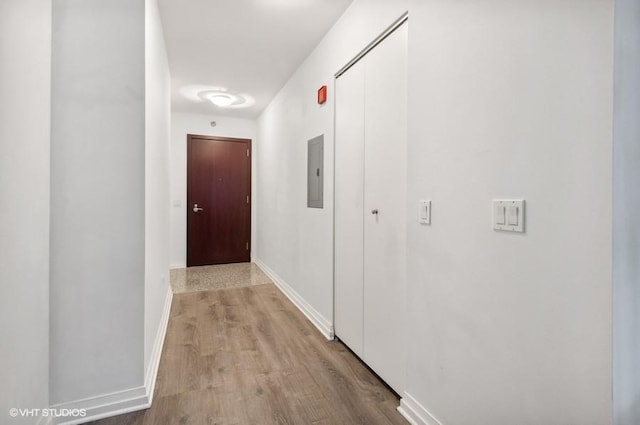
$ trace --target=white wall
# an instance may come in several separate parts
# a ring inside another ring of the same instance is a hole
[[[141,386],[143,382],[144,345],[145,235],[145,37],[143,0],[56,0],[53,5],[52,143],[51,156],[51,403],[56,404]]]
[[[169,283],[169,231],[170,227],[169,192],[169,155],[171,91],[169,68],[164,40],[162,25],[156,0],[145,0],[145,159],[145,331],[144,370],[148,371],[149,363],[157,338],[163,338],[164,334],[158,334],[158,329],[162,329],[161,320]]]
[[[406,2],[356,1],[291,78],[259,118],[258,187],[258,258],[277,274],[315,310],[330,324],[333,316],[333,145],[333,75],[354,56],[406,10]],[[325,173],[323,209],[306,208],[307,140],[324,133],[324,159]],[[316,103],[316,92],[323,85],[328,85],[328,102],[321,106]]]
[[[413,2],[410,31],[409,212],[422,197],[433,201],[433,224],[425,228],[417,225],[412,214],[409,218],[408,263],[408,333],[413,336],[409,347],[407,391],[445,424],[607,424],[611,422],[611,175],[613,2],[600,0],[526,1],[487,0],[474,3]],[[526,198],[526,235],[496,232],[491,229],[491,198]]]
[[[613,247],[615,256],[613,266],[614,290],[614,388],[614,421],[616,425],[634,425],[640,423],[640,369],[637,364],[640,357],[640,241],[640,191],[637,186],[640,181],[640,82],[638,78],[640,74],[640,3],[632,0],[616,0],[615,58],[614,144],[613,205]]]
[[[252,120],[233,118],[220,116],[196,114],[173,111],[171,117],[171,153],[170,157],[171,171],[171,233],[171,258],[170,263],[172,268],[181,268],[186,266],[186,180],[187,134],[242,138],[252,139],[252,236],[252,258],[255,254],[256,246],[256,155],[260,148],[257,139],[256,122]],[[217,125],[214,128],[210,126],[211,121],[216,121]]]
[[[332,179],[329,172],[325,184],[325,210],[305,208],[306,139],[325,133],[325,166],[333,168],[333,74],[400,14],[409,8],[409,66],[408,267],[407,330],[410,338],[405,399],[423,416],[428,410],[444,424],[611,424],[611,212],[613,3],[607,0],[529,1],[515,3],[504,0],[469,2],[357,0],[288,82],[259,119],[258,190],[258,256],[328,321],[332,316]],[[527,234],[498,233],[491,229],[491,198],[521,197],[527,200]],[[418,226],[416,215],[418,199],[433,200],[432,226]],[[325,83],[329,86],[329,103],[321,108],[314,103],[316,90]]]
[[[35,418],[13,419],[9,418],[9,408],[47,408],[49,403],[48,384],[49,352],[49,167],[51,32],[51,0],[3,0],[0,4],[0,195],[2,210],[0,225],[0,276],[2,291],[0,298],[0,418],[0,423],[33,423]]]

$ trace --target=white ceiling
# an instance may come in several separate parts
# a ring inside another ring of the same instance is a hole
[[[169,59],[172,81],[172,110],[177,111],[251,118],[256,118],[350,4],[353,0],[159,0],[161,14]],[[197,98],[199,93],[216,87],[223,87],[240,94],[247,94],[255,98],[255,105],[245,108],[224,109]]]

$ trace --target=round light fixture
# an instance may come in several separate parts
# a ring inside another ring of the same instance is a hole
[[[180,93],[187,99],[194,102],[202,102],[211,103],[221,109],[237,109],[250,107],[256,103],[254,98],[248,94],[236,92],[225,87],[203,86],[195,85],[193,86],[187,86],[180,89]]]
[[[226,93],[215,93],[209,96],[209,100],[215,105],[219,107],[227,107],[233,104],[237,100],[236,96]]]

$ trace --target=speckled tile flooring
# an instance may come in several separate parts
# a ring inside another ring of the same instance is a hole
[[[252,286],[270,283],[272,282],[255,263],[235,263],[231,264],[192,267],[179,269],[172,269],[170,272],[170,281],[174,293],[183,293]]]

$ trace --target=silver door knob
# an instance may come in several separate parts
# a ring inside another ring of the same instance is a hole
[[[371,214],[377,215],[379,211],[377,210],[379,209],[373,209],[372,211],[371,209]]]
[[[199,208],[198,205],[199,204],[194,204],[193,208],[193,212],[197,212],[205,210],[203,208]]]

